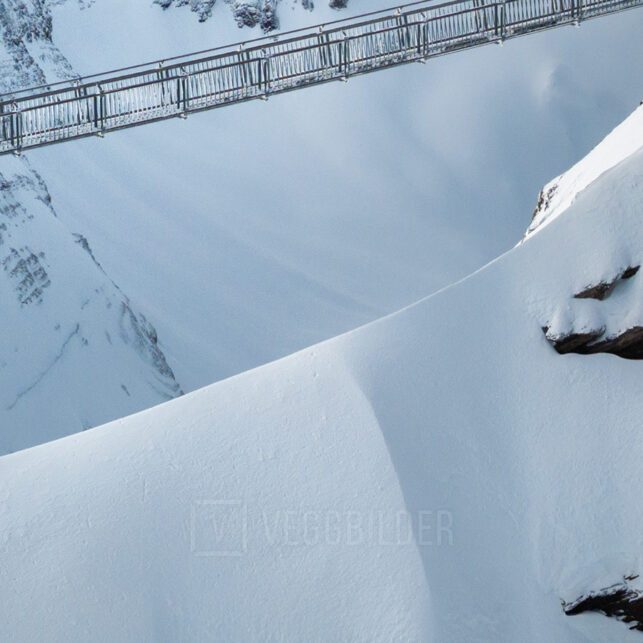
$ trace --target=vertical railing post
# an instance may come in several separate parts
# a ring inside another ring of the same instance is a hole
[[[178,78],[179,87],[178,100],[178,108],[181,112],[180,117],[184,119],[188,117],[190,97],[190,88],[189,84],[190,78],[189,72],[182,66],[180,69],[180,74]]]
[[[502,44],[506,35],[506,0],[498,0],[495,4],[495,33],[496,39],[499,44]]]
[[[421,19],[417,24],[417,53],[419,62],[424,62],[428,52],[428,23],[426,14],[420,14]]]
[[[343,39],[341,44],[342,58],[342,62],[340,71],[342,72],[342,80],[347,81],[349,77],[351,60],[350,55],[350,39],[346,31],[342,31]]]
[[[160,85],[160,96],[161,108],[166,108],[166,96],[167,94],[166,81],[168,78],[168,72],[164,68],[164,61],[159,61],[158,64],[157,77],[158,75],[158,82]],[[170,104],[172,103],[171,92],[169,92],[170,96],[167,102]]]
[[[106,97],[102,85],[98,84],[96,87],[96,92],[94,96],[94,111],[95,121],[94,123],[97,135],[102,138],[105,134],[106,126]]]
[[[424,59],[427,60],[429,56],[430,52],[430,31],[429,14],[423,14],[422,32],[423,30],[423,51]]]
[[[476,28],[477,33],[480,34],[487,32],[488,28],[486,10],[486,4],[485,0],[473,0],[473,3],[475,20],[474,20]]]
[[[322,24],[319,28],[318,39],[318,44],[320,51],[320,59],[324,70],[329,70],[333,66],[332,61],[332,54],[330,46],[329,37],[324,31],[324,27]]]
[[[7,128],[7,119],[5,115],[6,111],[4,102],[0,106],[0,121],[1,125],[0,130],[0,142],[5,143],[8,138],[7,133],[8,135]]]
[[[411,41],[408,24],[408,17],[402,13],[402,9],[398,7],[396,14],[396,21],[398,25],[398,36],[400,44],[400,53],[407,53],[410,48],[410,41]]]
[[[270,56],[266,49],[262,49],[262,57],[260,61],[261,71],[261,75],[260,79],[263,91],[262,98],[264,100],[268,100],[271,86],[271,75],[270,66],[271,68]]]
[[[574,25],[579,27],[582,19],[582,9],[583,7],[582,0],[572,0],[575,5],[574,20]]]
[[[23,145],[23,120],[22,113],[15,101],[12,106],[11,119],[11,140],[13,148],[13,151],[16,156],[20,156]]]
[[[250,72],[248,62],[249,58],[247,53],[244,49],[244,43],[240,43],[238,50],[238,61],[242,83],[242,95],[247,95],[248,90],[252,83],[252,79],[248,76]]]
[[[76,116],[77,126],[80,127],[83,123],[82,106],[82,102],[81,79],[77,78],[74,83],[75,88],[74,95],[75,93],[76,112]]]

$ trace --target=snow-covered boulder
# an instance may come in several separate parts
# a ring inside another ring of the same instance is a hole
[[[643,147],[643,107],[639,107],[627,120],[608,136],[583,160],[544,188],[532,223],[526,238],[536,235],[560,217],[575,212],[579,201],[584,203],[586,221],[580,219],[577,230],[566,242],[564,252],[571,259],[584,254],[581,244],[587,243],[584,226],[592,226],[597,215],[604,215],[606,232],[602,242],[576,271],[577,277],[572,273],[566,294],[558,288],[549,311],[543,319],[543,328],[547,338],[558,351],[564,354],[574,352],[582,354],[610,353],[632,359],[643,359],[643,281],[640,276],[641,254],[638,237],[628,238],[631,224],[623,221],[618,211],[619,206],[631,212],[642,211],[643,202],[636,190],[641,180],[640,173],[633,169],[634,160],[641,156]],[[621,203],[623,194],[630,194],[631,202]],[[600,191],[594,185],[602,178]]]

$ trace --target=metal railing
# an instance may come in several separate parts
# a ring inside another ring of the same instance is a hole
[[[433,57],[562,25],[570,24],[643,5],[643,0],[457,0],[444,3],[420,1],[392,10],[368,14],[316,27],[258,39],[253,41],[52,85],[28,89],[0,98],[0,154],[19,153],[24,150],[149,123],[258,98],[266,99],[272,95],[412,62],[423,62]]]

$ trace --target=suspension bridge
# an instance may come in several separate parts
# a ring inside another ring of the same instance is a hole
[[[282,93],[413,62],[425,62],[434,57],[560,26],[573,24],[643,5],[643,0],[454,0],[446,3],[424,0],[390,10],[375,12],[329,23],[165,60],[24,90],[0,97],[0,154],[18,154],[26,150],[146,124],[255,99],[264,99]]]

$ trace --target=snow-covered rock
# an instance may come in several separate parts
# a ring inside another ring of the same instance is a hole
[[[543,320],[543,328],[548,339],[561,354],[574,352],[582,354],[610,353],[633,359],[643,359],[643,281],[640,275],[641,256],[639,250],[619,238],[607,237],[605,243],[606,253],[595,253],[584,267],[582,280],[575,281],[567,292],[552,300],[550,311]],[[633,181],[637,188],[641,179],[629,169],[622,175],[621,165],[640,154],[643,147],[643,107],[639,107],[629,118],[602,141],[586,158],[545,187],[540,197],[536,214],[527,234],[527,239],[538,233],[573,208],[577,199],[585,198],[593,183],[603,176],[610,176],[612,194],[603,196],[589,207],[587,225],[592,226],[591,214],[596,210],[604,212],[609,225],[617,227],[621,225],[619,216],[612,217],[612,199],[617,203],[618,193],[628,188]],[[584,236],[580,232],[569,240],[567,254],[579,253],[578,245]],[[581,221],[579,227],[586,225]]]
[[[279,28],[279,4],[295,4],[300,2],[303,8],[312,10],[314,6],[313,0],[292,0],[292,2],[281,0],[224,0],[232,12],[235,20],[239,27],[253,27],[259,25],[263,31],[268,32]],[[204,22],[209,19],[212,15],[216,0],[154,0],[155,4],[159,5],[164,9],[174,6],[188,6],[193,12],[197,13],[200,21]],[[349,0],[329,0],[328,5],[336,9],[345,8]]]
[[[43,85],[44,83],[74,77],[73,70],[64,56],[53,43],[52,38],[53,25],[49,2],[41,0],[7,0],[0,5],[0,93],[5,94],[20,88]]]
[[[547,225],[568,208],[582,191],[600,176],[617,165],[625,158],[639,150],[643,143],[643,112],[639,109],[632,113],[623,125],[619,126],[593,149],[585,158],[563,174],[546,185],[541,192],[527,236],[534,233]]]
[[[5,596],[0,606],[4,634],[12,639],[93,640],[421,640],[457,643],[508,641],[577,643],[640,640],[625,624],[594,613],[566,616],[563,605],[641,573],[643,521],[640,422],[642,415],[641,364],[609,355],[559,356],[541,334],[544,320],[585,285],[642,260],[643,150],[625,146],[611,167],[568,198],[570,205],[536,234],[469,278],[393,315],[338,338],[115,423],[0,459],[0,522]],[[641,284],[632,278],[617,298],[573,300],[579,306],[614,302],[615,315],[639,314]],[[614,133],[625,141],[640,136],[640,110]],[[596,162],[598,153],[576,166]]]

